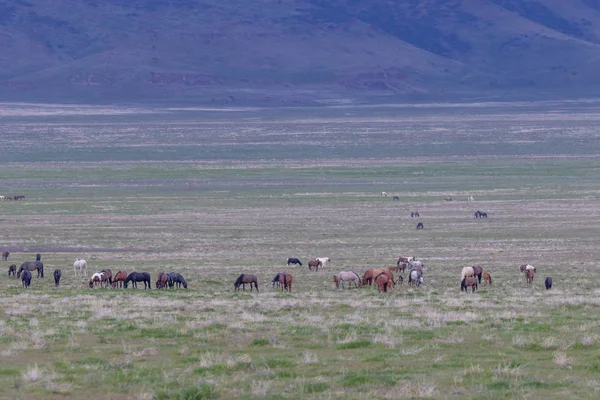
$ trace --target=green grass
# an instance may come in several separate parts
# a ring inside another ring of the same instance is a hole
[[[232,159],[201,158],[206,148],[189,162],[190,149],[168,162],[151,160],[158,152],[132,146],[130,158],[116,163],[113,157],[125,157],[127,152],[92,151],[94,141],[81,143],[92,157],[88,162],[3,162],[0,174],[4,193],[25,193],[26,201],[0,202],[0,221],[4,227],[1,245],[14,249],[0,268],[30,260],[41,251],[48,277],[34,280],[30,289],[23,289],[17,280],[0,274],[1,307],[0,312],[0,398],[141,398],[174,399],[234,398],[525,398],[597,398],[600,342],[597,254],[599,158],[556,157],[543,151],[534,156],[464,156],[473,145],[460,138],[446,147],[433,145],[431,157],[361,158],[341,144],[348,135],[368,134],[372,122],[347,125],[324,124],[333,134],[314,134],[312,139],[330,150],[329,157],[272,155],[274,150],[256,146]],[[331,275],[345,269],[361,274],[369,267],[393,265],[400,255],[413,255],[426,262],[425,285],[414,289],[402,284],[389,293],[379,295],[375,287],[334,289]],[[75,277],[71,268],[75,257],[87,258],[90,272],[102,269],[150,272],[154,280],[159,271],[179,271],[188,279],[189,289],[88,289],[86,277]],[[476,293],[459,293],[458,277],[463,266],[478,264],[493,275],[493,287],[480,286]],[[376,122],[380,133],[371,149],[389,147],[384,155],[409,146],[396,131],[399,119],[392,123]],[[436,116],[414,126],[419,151],[431,140],[431,124],[458,126],[452,118]],[[287,121],[262,125],[253,139],[262,140],[282,128],[311,134],[314,125]],[[51,139],[16,137],[7,154],[32,154]],[[332,256],[333,262],[317,272],[285,264],[286,257],[298,257],[304,262],[319,256]],[[475,144],[493,140],[479,117],[463,120]],[[233,292],[233,282],[241,272],[258,275],[260,291]],[[271,278],[279,271],[291,272],[295,280],[291,294],[270,286]],[[527,286],[517,267],[524,262],[539,267],[532,287]],[[574,117],[574,133],[594,135],[596,127]],[[537,137],[539,143],[501,147],[521,152],[548,144]],[[409,211],[418,209],[426,229],[417,232]],[[63,270],[61,286],[54,289],[50,274],[55,267]],[[521,128],[518,118],[504,122],[507,133]],[[111,149],[109,136],[93,136],[101,148]],[[475,209],[487,210],[491,218],[476,221],[472,216]],[[547,293],[543,286],[544,276],[553,276],[555,288]],[[244,125],[218,126],[213,126],[225,135]],[[149,126],[149,136],[163,140],[159,127]],[[305,155],[318,146],[293,143]],[[235,152],[241,146],[231,141],[220,152]],[[186,132],[180,139],[197,150],[198,146]],[[454,202],[441,201],[445,195],[457,196]],[[540,127],[552,127],[538,115]],[[54,153],[68,155],[72,147]]]

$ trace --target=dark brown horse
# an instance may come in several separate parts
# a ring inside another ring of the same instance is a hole
[[[8,251],[4,251],[3,253],[2,251],[2,261],[7,261],[10,253]]]
[[[418,211],[412,211],[411,214],[411,218],[416,217],[420,217],[420,215]]]
[[[163,272],[159,272],[157,277],[156,286],[157,289],[163,288],[165,289],[167,288],[168,278],[167,274],[166,274]]]
[[[481,266],[477,265],[478,266],[473,266],[474,274],[478,279],[478,283],[481,284],[482,275],[483,273],[483,269]]]
[[[464,289],[465,292],[468,292],[468,288],[471,287],[473,293],[475,292],[478,286],[477,278],[474,276],[469,276],[464,279],[461,284],[461,291]]]
[[[8,275],[10,278],[11,274],[14,278],[16,274],[16,266],[17,265],[13,264],[9,266],[8,271]]]
[[[311,260],[308,262],[308,266],[309,270],[312,270],[312,268],[315,268],[315,271],[318,271],[318,268],[323,266],[321,265],[323,265],[321,261],[319,260]]]
[[[37,270],[38,274],[38,278],[42,278],[44,277],[43,268],[44,267],[42,262],[40,261],[35,261],[31,262],[25,262],[22,264],[17,272],[17,278],[19,278],[21,274],[24,270],[31,271]]]
[[[282,290],[282,291],[286,290],[291,293],[293,278],[291,274],[285,273],[280,273],[279,276],[279,280]]]
[[[373,270],[370,269],[370,270],[365,271],[362,278],[362,285],[364,286],[368,285],[371,286],[373,282]]]
[[[108,284],[112,285],[112,277],[113,279],[112,271],[109,269],[104,269],[99,272],[104,273],[105,276],[106,274],[106,279],[108,280]]]
[[[124,272],[123,271],[119,271],[115,276],[112,282],[112,287],[115,288],[118,286],[122,288],[123,287],[123,283],[127,277],[127,274]]]
[[[259,291],[258,284],[258,279],[255,275],[247,274],[241,274],[236,280],[234,284],[234,288],[237,292],[238,291],[240,286],[242,286],[244,291],[245,291],[245,284],[250,284],[251,292],[254,284],[255,289],[256,287],[257,292]]]
[[[535,274],[535,270],[531,269],[528,269],[525,271],[525,275],[527,284],[532,284]]]
[[[375,277],[375,284],[377,285],[379,294],[380,293],[387,293],[387,291],[392,289],[394,287],[394,283],[393,279],[389,278],[387,274],[384,272],[382,272]]]

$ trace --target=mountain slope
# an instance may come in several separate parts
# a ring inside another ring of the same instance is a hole
[[[247,1],[138,0],[0,0],[0,100],[76,101],[234,101],[255,102],[304,100],[341,96],[361,97],[386,94],[427,97],[454,97],[513,94],[571,96],[593,93],[600,85],[596,72],[600,61],[600,0],[544,1],[510,0],[278,0]]]

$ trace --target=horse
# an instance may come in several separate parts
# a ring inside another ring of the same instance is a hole
[[[168,275],[163,272],[159,272],[157,276],[156,287],[158,289],[164,288],[166,289],[168,282]]]
[[[473,293],[475,292],[478,286],[477,279],[475,276],[470,276],[461,281],[461,291],[463,291],[468,292],[468,288],[471,287]]]
[[[279,274],[279,280],[282,291],[286,290],[291,293],[293,279],[292,275],[284,272]]]
[[[472,202],[474,201],[474,197],[472,196],[468,196],[467,199],[468,202]]]
[[[453,200],[452,196],[445,196],[444,199],[444,201],[451,201]]]
[[[393,279],[390,279],[385,273],[381,273],[375,277],[375,282],[378,288],[378,293],[388,293],[386,292],[394,287],[394,283]]]
[[[474,214],[475,218],[487,218],[488,216],[486,212],[484,212],[477,210]]]
[[[334,277],[337,278],[333,281],[336,283],[336,287],[339,287],[340,282],[344,289],[344,282],[347,281],[350,283],[348,289],[352,288],[350,287],[353,282],[357,288],[362,286],[362,282],[359,276],[355,272],[351,271],[341,271]]]
[[[393,201],[400,201],[400,200],[399,196],[395,196],[397,195],[393,196]]]
[[[411,218],[416,217],[420,217],[420,215],[418,211],[412,211],[411,214]]]
[[[240,286],[243,286],[243,290],[245,291],[245,284],[249,283],[250,285],[250,289],[252,292],[253,284],[256,289],[258,293],[259,290],[258,285],[258,279],[255,275],[247,274],[241,274],[236,280],[234,283],[234,287],[235,291],[238,291]]]
[[[481,284],[481,280],[483,272],[483,268],[482,267],[477,265],[478,266],[473,266],[474,275],[478,278],[478,283]]]
[[[144,282],[144,289],[151,289],[151,281],[150,274],[146,272],[131,272],[124,281],[124,288],[128,288],[129,282],[132,282],[132,287],[137,288],[137,282]]]
[[[61,270],[59,269],[55,269],[53,273],[53,275],[55,283],[55,287],[58,287],[59,285],[62,274]]]
[[[546,277],[545,280],[545,284],[546,290],[550,290],[552,287],[552,277]]]
[[[38,253],[36,255],[36,261],[41,261],[41,255],[42,254]]]
[[[387,193],[384,191],[382,191],[381,194],[381,196],[386,197],[387,197]]]
[[[424,282],[421,269],[412,269],[409,274],[409,280],[408,282],[409,286],[414,286],[418,287],[420,285],[424,283]]]
[[[122,271],[118,271],[114,278],[112,282],[112,287],[115,288],[120,285],[121,289],[123,287],[123,283],[127,277],[127,275],[126,273]]]
[[[17,272],[17,278],[19,278],[22,272],[22,271],[26,270],[31,271],[37,270],[38,274],[38,278],[42,278],[44,277],[43,270],[43,263],[40,261],[34,261],[30,262],[25,262],[22,264]]]
[[[483,278],[486,285],[492,285],[492,281],[491,276],[489,273],[485,272],[483,274]]]
[[[332,259],[328,257],[320,257],[315,259],[321,262],[321,267],[325,267],[325,266],[328,262],[332,262]]]
[[[302,266],[302,265],[301,261],[297,258],[288,258],[287,261],[287,265],[294,264]]]
[[[32,276],[31,272],[28,270],[24,270],[22,273],[21,280],[22,278],[22,284],[24,288],[28,288],[29,287],[31,282]]]
[[[271,283],[272,283],[272,287],[274,288],[276,284],[279,288],[280,284],[280,276],[285,273],[284,272],[280,272],[276,274]]]
[[[112,285],[112,271],[109,269],[103,269],[99,272],[101,272],[105,274],[108,281],[108,284]]]
[[[89,286],[90,288],[94,288],[96,286],[102,286],[103,282],[107,282],[107,278],[105,274],[102,272],[96,272],[98,273],[94,273],[89,281]]]
[[[316,259],[317,260],[311,260],[308,262],[308,266],[309,270],[312,270],[313,266],[315,269],[315,271],[318,271],[319,266],[323,266],[322,262],[320,260]]]
[[[81,276],[87,276],[87,264],[86,260],[78,258],[77,258],[73,264],[75,276],[78,277],[81,273]]]
[[[416,229],[419,230],[425,229],[424,228],[424,224],[421,222],[420,222],[416,225]]]
[[[373,281],[373,270],[370,269],[365,271],[362,278],[362,285],[367,285],[371,286]]]
[[[167,274],[168,280],[169,288],[173,288],[175,286],[179,289],[182,285],[186,290],[188,286],[188,285],[186,281],[182,275],[179,273],[173,272]]]
[[[474,271],[473,267],[464,267],[461,272],[460,280],[461,282],[467,277],[474,276]]]
[[[407,266],[411,268],[412,269],[416,269],[418,268],[422,270],[425,269],[425,266],[423,262],[419,260],[411,260],[413,261],[409,261]]]
[[[4,251],[3,253],[2,251],[2,261],[7,261],[10,253],[8,251]]]
[[[531,269],[529,269],[525,271],[525,275],[527,284],[532,284],[535,274],[535,270]]]
[[[16,266],[17,265],[13,264],[9,266],[8,271],[8,275],[10,278],[11,274],[14,278],[16,274]]]

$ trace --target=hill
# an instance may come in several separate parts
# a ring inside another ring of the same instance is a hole
[[[572,97],[595,94],[600,87],[600,76],[596,73],[600,59],[600,0],[547,0],[539,1],[517,0],[292,0],[229,1],[156,0],[3,0],[0,7],[0,100],[70,101],[75,102],[157,101],[236,103],[275,103],[282,104],[342,98],[371,99],[392,95],[405,99],[462,99],[476,96],[511,97]]]

